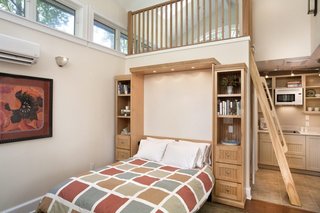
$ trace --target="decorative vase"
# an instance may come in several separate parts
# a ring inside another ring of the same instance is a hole
[[[227,94],[232,94],[233,92],[233,86],[227,86]]]

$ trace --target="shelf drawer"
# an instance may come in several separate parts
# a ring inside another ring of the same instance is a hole
[[[242,184],[230,182],[218,180],[216,180],[215,193],[216,196],[228,199],[237,201],[241,201],[242,199]]]
[[[130,147],[130,136],[122,135],[117,135],[116,140],[116,147],[119,148],[124,149],[128,149],[129,151]]]
[[[234,146],[220,145],[216,147],[216,161],[225,163],[229,163],[241,165],[242,163],[241,147],[239,146]]]
[[[130,152],[129,150],[117,149],[116,150],[116,161],[127,159],[130,157]]]
[[[227,164],[219,163],[215,163],[215,175],[217,179],[221,179],[234,182],[242,183],[242,167],[240,166]]]

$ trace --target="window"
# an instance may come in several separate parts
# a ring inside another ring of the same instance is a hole
[[[4,10],[5,11],[13,13],[20,16],[25,16],[25,0],[0,0],[0,9]]]
[[[75,33],[75,17],[76,11],[73,9],[57,1],[53,0],[37,0],[37,21],[50,27],[56,29],[66,32],[66,33],[74,35]]]
[[[115,29],[112,28],[96,20],[94,20],[94,26],[93,31],[94,29],[93,36],[93,42],[97,43],[110,48],[115,49]]]
[[[120,51],[123,53],[127,54],[128,52],[128,39],[127,35],[126,35],[122,33],[121,32],[120,39]]]

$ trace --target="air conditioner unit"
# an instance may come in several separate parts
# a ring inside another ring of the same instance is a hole
[[[31,65],[36,63],[40,55],[40,45],[35,43],[16,38],[12,37],[2,34],[0,34],[0,61],[4,61],[6,62],[20,64],[27,65]]]

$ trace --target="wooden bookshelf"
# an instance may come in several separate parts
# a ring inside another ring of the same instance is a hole
[[[214,74],[213,79],[214,85],[213,98],[214,96],[213,104],[214,108],[213,113],[214,124],[213,129],[213,141],[214,151],[213,155],[214,163],[214,174],[216,178],[216,184],[213,193],[213,200],[220,203],[237,207],[244,208],[246,198],[244,186],[245,182],[244,172],[245,170],[245,164],[244,160],[245,156],[245,129],[246,121],[245,104],[246,66],[245,64],[240,64],[236,66],[220,65],[214,67]],[[233,89],[233,93],[228,94],[227,89],[221,85],[222,79],[229,76],[235,76],[239,79],[239,83],[237,87]]]

